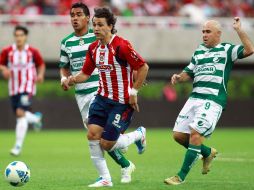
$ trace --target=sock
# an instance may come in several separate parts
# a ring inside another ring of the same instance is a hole
[[[37,123],[39,121],[38,117],[34,114],[28,111],[26,111],[25,114],[25,116],[29,124],[30,122],[30,124],[33,123]]]
[[[127,147],[131,144],[132,144],[136,141],[140,140],[141,136],[142,138],[142,133],[138,131],[133,131],[135,132],[132,132],[125,134],[120,135],[118,139],[117,140],[116,144],[114,145],[110,151],[112,151],[116,149],[122,149]]]
[[[197,146],[193,145],[190,144],[187,151],[186,152],[184,160],[182,167],[180,171],[177,175],[183,180],[185,180],[186,177],[190,170],[197,160],[199,155],[201,151],[201,146]]]
[[[201,146],[201,155],[205,158],[207,158],[211,153],[211,148],[206,146],[203,144]]]
[[[206,146],[203,144],[201,144],[201,155],[205,158],[207,158],[211,153],[211,148]],[[181,145],[183,146],[187,149],[189,145],[189,143],[185,143]]]
[[[116,161],[115,162],[123,168],[127,167],[131,164],[130,163],[123,155],[118,149],[114,149],[116,150],[110,151],[108,153],[111,157],[112,158]]]
[[[24,117],[19,117],[21,118],[17,118],[16,129],[16,141],[15,146],[19,146],[18,147],[22,148],[23,143],[27,132],[28,127],[28,123],[26,118]]]
[[[108,169],[106,161],[104,157],[104,153],[100,145],[100,141],[98,140],[89,140],[89,143],[90,153],[92,161],[98,172],[100,177],[104,177],[103,178],[111,181],[111,177]]]

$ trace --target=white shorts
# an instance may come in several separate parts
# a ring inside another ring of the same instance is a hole
[[[83,123],[86,128],[88,126],[86,126],[89,110],[90,105],[94,99],[96,94],[98,93],[96,92],[93,93],[81,95],[79,94],[75,94],[76,100],[81,114]]]
[[[173,131],[178,132],[190,134],[191,133],[191,129],[193,129],[203,136],[205,137],[209,137],[212,133],[213,132],[222,112],[222,106],[210,100],[206,100],[193,98],[189,98],[187,102],[185,104],[177,118]]]

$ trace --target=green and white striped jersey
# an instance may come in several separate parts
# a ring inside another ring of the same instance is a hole
[[[230,73],[232,68],[235,61],[244,57],[243,52],[244,49],[242,45],[234,45],[227,43],[222,43],[213,48],[208,48],[201,44],[196,50],[193,55],[190,64],[182,71],[189,74],[193,79],[193,89],[190,97],[204,99],[208,99],[213,101],[219,104],[223,107],[225,107],[227,98],[227,85],[229,78]]]
[[[92,30],[90,28],[89,30],[85,35],[81,36],[77,36],[73,33],[68,36],[62,40],[61,44],[60,61],[59,67],[62,68],[66,68],[70,69],[70,70],[73,76],[74,75],[79,72],[82,68],[85,60],[89,45],[94,42],[96,38]],[[77,84],[76,83],[75,89],[75,93],[78,94],[88,94],[97,91],[97,90],[99,83],[99,78],[98,71],[96,68],[95,70],[87,81],[83,83]]]

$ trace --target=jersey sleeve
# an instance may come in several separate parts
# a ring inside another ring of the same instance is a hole
[[[46,65],[45,64],[42,57],[40,53],[37,49],[35,49],[33,50],[34,56],[33,54],[34,58],[33,56],[34,60],[34,62],[37,68],[38,67],[42,65]]]
[[[183,70],[183,72],[185,72],[192,78],[194,78],[194,71],[193,73],[196,63],[196,62],[194,54],[193,54],[190,62],[188,66],[186,66]]]
[[[233,46],[232,49],[231,58],[233,62],[237,60],[237,59],[241,59],[244,58],[244,52],[243,54],[244,50],[244,49],[243,45],[231,45]]]
[[[61,42],[60,53],[60,59],[59,68],[68,68],[70,67],[70,63],[66,48],[64,41]]]
[[[0,65],[2,65],[7,66],[8,64],[8,53],[7,49],[3,49],[0,55]]]
[[[88,51],[86,55],[86,57],[82,70],[83,73],[90,76],[96,67],[95,63],[92,57],[91,45],[90,47],[89,45]]]
[[[120,49],[119,56],[124,59],[127,60],[128,64],[130,65],[132,69],[137,70],[142,66],[145,64],[145,60],[134,50],[131,44],[127,41],[124,41],[126,42],[122,45],[121,45]]]

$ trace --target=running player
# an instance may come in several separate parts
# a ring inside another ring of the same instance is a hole
[[[63,40],[61,44],[60,71],[61,77],[61,84],[64,90],[68,90],[68,82],[67,78],[72,74],[74,75],[82,69],[88,49],[89,45],[96,40],[96,38],[93,32],[89,27],[90,13],[88,7],[83,3],[80,2],[73,4],[70,12],[72,27],[73,25],[74,32],[72,33]],[[99,82],[98,70],[96,68],[88,80],[81,83],[75,85],[76,98],[83,121],[85,127],[86,126],[89,106],[91,102],[94,98],[98,88]],[[126,151],[128,147],[124,147],[110,152],[109,154],[115,161],[118,164],[122,167],[122,181],[126,182],[130,181],[130,176],[125,168],[129,166],[129,162],[125,161],[122,153]],[[139,142],[135,142],[138,149],[138,153],[142,154],[145,150],[144,146],[141,146]],[[124,136],[127,137],[128,133]],[[141,130],[141,127],[137,129]]]
[[[28,128],[28,124],[33,124],[35,129],[40,129],[42,125],[41,121],[42,119],[42,114],[38,112],[33,114],[30,110],[32,101],[32,97],[36,94],[36,82],[41,83],[44,81],[45,65],[43,60],[38,50],[32,47],[27,43],[28,29],[23,26],[16,26],[14,32],[15,43],[14,44],[3,49],[1,53],[0,60],[0,69],[5,79],[9,80],[9,95],[11,99],[12,107],[16,115],[17,122],[16,123],[16,142],[13,148],[10,152],[13,155],[17,156],[21,153],[23,142],[25,138]]]
[[[107,167],[103,152],[105,149],[110,154],[114,153],[117,149],[126,147],[135,142],[139,147],[141,153],[145,147],[145,128],[141,127],[131,133],[120,135],[120,133],[126,130],[130,123],[132,116],[134,110],[140,111],[137,101],[137,94],[139,89],[145,80],[148,70],[148,66],[143,59],[136,52],[128,41],[116,35],[115,25],[116,19],[109,9],[105,8],[97,8],[93,20],[93,26],[97,41],[90,45],[86,57],[85,63],[80,73],[74,76],[68,77],[69,85],[87,81],[96,67],[98,68],[100,77],[98,93],[89,110],[88,127],[88,136],[91,158],[100,176],[94,184],[89,185],[89,187],[95,187],[112,186],[111,176]],[[117,154],[115,160],[126,166],[122,168],[122,174],[121,183],[127,183],[131,182],[131,174],[135,168],[134,164],[128,160],[121,154]],[[137,70],[137,78],[133,84],[133,71]]]
[[[174,84],[187,81],[193,79],[193,89],[189,99],[188,100],[181,111],[176,121],[174,129],[174,139],[180,144],[187,148],[183,164],[179,172],[175,176],[165,179],[165,183],[169,185],[177,185],[183,183],[190,170],[197,160],[200,154],[203,156],[203,165],[202,174],[206,174],[209,172],[211,163],[217,152],[217,149],[208,147],[203,144],[204,139],[212,134],[224,108],[225,108],[227,96],[227,85],[230,73],[234,63],[237,59],[241,59],[252,55],[254,51],[254,47],[246,33],[242,30],[241,25],[240,18],[234,18],[233,27],[238,35],[243,45],[235,45],[228,43],[221,43],[221,26],[219,22],[214,20],[210,20],[204,23],[202,32],[203,34],[203,43],[197,48],[192,57],[190,64],[179,74],[174,74],[171,80],[173,85]]]

